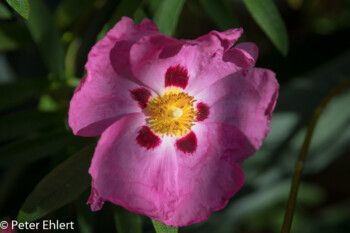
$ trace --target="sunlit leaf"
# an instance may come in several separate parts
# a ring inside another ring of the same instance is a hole
[[[117,230],[118,233],[140,233],[142,232],[142,228],[141,219],[139,215],[128,211],[123,208],[119,206],[113,206],[113,208],[115,223]]]
[[[176,29],[176,28],[180,14],[182,10],[185,0],[163,0],[158,7],[153,18],[154,21],[157,25],[160,31],[161,32],[168,35],[173,35]]]
[[[235,18],[234,14],[230,10],[223,0],[200,0],[200,2],[206,12],[211,18],[220,30],[226,30],[230,28],[237,27],[238,27],[237,19]]]
[[[243,0],[243,1],[247,8],[250,13],[256,22],[262,29],[272,42],[279,51],[286,57],[288,51],[289,45],[287,31],[284,23],[279,13],[277,8],[272,0]]]
[[[178,231],[178,227],[169,226],[157,221],[153,220],[152,221],[153,225],[155,229],[156,233],[177,233]]]
[[[30,11],[30,6],[28,0],[6,0],[9,5],[18,13],[23,17],[23,18],[28,19]]]
[[[90,184],[91,180],[88,174],[88,168],[90,164],[95,144],[80,151],[62,163],[50,172],[47,176],[42,179],[26,199],[19,212],[17,217],[18,221],[23,222],[27,221],[29,222],[34,221],[59,208],[75,200]]]
[[[48,68],[58,79],[62,80],[65,78],[64,61],[64,51],[63,46],[61,43],[59,34],[54,24],[52,16],[44,2],[41,0],[29,0],[31,7],[31,13],[27,21],[27,25],[29,30],[41,53],[43,60]]]

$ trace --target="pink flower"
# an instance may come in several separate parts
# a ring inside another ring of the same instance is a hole
[[[242,33],[242,29],[233,29],[222,32],[213,31],[195,40],[178,40],[159,33],[155,24],[146,19],[136,26],[131,19],[123,17],[105,37],[94,46],[89,54],[86,66],[87,74],[77,88],[70,104],[69,123],[75,134],[82,136],[96,136],[101,135],[89,171],[92,177],[92,191],[88,202],[93,211],[101,209],[104,202],[109,201],[134,212],[146,215],[155,220],[174,226],[183,226],[206,220],[211,212],[224,208],[228,201],[244,184],[244,175],[238,164],[251,155],[260,147],[269,130],[269,124],[278,94],[279,87],[274,73],[267,69],[253,68],[258,54],[257,46],[252,43],[242,43],[232,47]]]

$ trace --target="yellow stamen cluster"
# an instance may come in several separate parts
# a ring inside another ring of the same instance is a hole
[[[161,136],[167,135],[170,136],[182,136],[188,133],[193,125],[193,122],[196,122],[196,118],[197,112],[194,107],[194,97],[190,96],[186,93],[182,91],[169,89],[163,95],[151,98],[147,104],[146,113],[148,117],[147,121],[152,131]]]

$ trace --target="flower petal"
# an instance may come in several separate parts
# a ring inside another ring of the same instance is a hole
[[[144,21],[139,25],[135,26],[132,20],[124,16],[121,21],[114,26],[114,28],[109,31],[106,36],[93,47],[89,54],[86,66],[87,74],[77,88],[70,104],[69,115],[69,123],[75,134],[82,136],[95,136],[99,135],[110,125],[117,120],[126,115],[133,112],[141,112],[138,102],[132,98],[130,91],[138,88],[141,86],[120,76],[112,67],[110,56],[111,51],[116,43],[130,39],[132,33],[128,31],[132,28],[152,33],[157,29],[151,21]],[[138,31],[133,33],[137,34]]]
[[[147,36],[142,38],[136,43],[132,47],[130,51],[130,65],[133,75],[142,83],[158,93],[162,93],[166,85],[167,71],[173,67],[181,67],[188,76],[183,85],[175,85],[186,89],[190,95],[194,95],[203,89],[209,86],[216,81],[243,68],[248,68],[254,65],[255,61],[249,53],[244,50],[237,48],[229,49],[241,34],[241,29],[236,29],[221,33],[214,31],[211,34],[198,38],[198,41],[178,40],[172,38],[164,35]]]
[[[257,68],[253,68],[248,70],[243,70],[238,72],[218,81],[208,88],[204,90],[196,96],[196,100],[206,103],[210,109],[210,115],[204,122],[221,122],[235,126],[247,137],[252,145],[257,149],[261,146],[263,140],[270,130],[269,124],[271,119],[272,112],[276,103],[279,87],[274,73],[270,70]]]
[[[167,220],[159,220],[169,225],[184,226],[194,223],[206,220],[209,216],[211,212],[224,208],[228,201],[242,186],[244,182],[244,176],[240,167],[236,164],[232,162],[227,158],[235,155],[240,156],[239,154],[244,150],[247,145],[243,142],[244,138],[239,138],[243,135],[233,126],[218,123],[198,124],[193,127],[193,132],[198,136],[198,149],[192,154],[187,153],[177,150],[178,168],[178,184],[179,202],[173,216]]]
[[[154,36],[149,36],[141,38],[138,42],[133,45],[130,51],[130,64],[132,72],[139,81],[153,90],[158,93],[162,93],[169,81],[169,77],[166,72],[173,67],[181,67],[181,72],[185,74],[186,80],[179,86],[183,88],[187,86],[187,79],[194,75],[188,72],[191,67],[193,59],[195,58],[196,52],[195,48],[191,45],[186,44],[173,38],[163,35],[158,35]]]
[[[118,34],[110,39],[115,42],[115,43],[110,52],[110,56],[111,64],[113,68],[118,74],[135,82],[137,81],[132,74],[130,68],[130,63],[129,59],[131,47],[141,38],[145,36],[154,35],[158,35],[160,33],[157,27],[151,20],[147,19],[143,19],[139,25],[135,25],[131,18],[126,17],[122,17],[121,22],[125,23],[117,27],[119,23],[112,29]]]
[[[214,30],[212,31],[208,34],[200,37],[196,39],[196,42],[199,42],[201,46],[202,51],[209,52],[213,52],[222,51],[222,53],[226,51],[231,48],[238,39],[239,39],[243,32],[243,28],[237,28],[235,29],[231,29],[221,32],[216,31]]]
[[[173,145],[175,142],[163,138],[161,144],[154,148],[148,148],[138,145],[137,139],[140,129],[145,125],[145,116],[141,113],[134,113],[123,118],[109,127],[102,135],[97,145],[89,172],[92,177],[92,192],[89,200],[92,210],[97,210],[101,208],[104,201],[109,201],[122,206],[131,211],[146,215],[154,219],[169,219],[175,210],[178,199],[177,182],[178,173],[177,160]]]
[[[250,55],[255,61],[256,63],[258,56],[259,52],[258,48],[256,44],[251,42],[242,42],[244,43],[240,43],[236,45],[235,46],[234,48],[240,49],[245,51],[250,54]]]

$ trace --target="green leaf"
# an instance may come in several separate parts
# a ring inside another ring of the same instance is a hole
[[[117,230],[118,233],[140,233],[142,232],[142,228],[141,219],[139,215],[128,211],[123,208],[119,206],[113,206],[113,208],[115,223]]]
[[[24,81],[8,83],[4,84],[0,84],[0,112],[6,110],[10,109],[17,106],[25,103],[36,98],[39,98],[40,96],[48,86],[48,80],[30,81]]]
[[[262,29],[282,55],[286,56],[288,52],[289,45],[287,31],[284,23],[279,13],[277,8],[272,0],[243,0],[243,1],[247,8],[250,13],[256,22]]]
[[[236,27],[239,25],[233,13],[227,5],[223,0],[200,0],[200,2],[202,6],[206,12],[214,22],[220,30],[225,30]]]
[[[10,19],[12,16],[12,14],[8,8],[1,2],[0,3],[0,19]]]
[[[153,220],[152,221],[153,225],[155,229],[156,233],[177,233],[178,231],[178,227],[169,226],[157,221]]]
[[[88,174],[88,168],[90,164],[95,145],[92,145],[80,151],[65,161],[50,172],[47,176],[42,179],[26,199],[19,212],[17,217],[18,221],[23,222],[27,221],[30,222],[34,221],[59,208],[75,200],[83,191],[89,187],[91,180]]]
[[[41,53],[44,62],[45,62],[48,69],[50,71],[54,74],[56,78],[62,80],[65,78],[64,57],[64,50],[60,40],[60,36],[54,24],[53,18],[48,9],[42,0],[29,0],[31,7],[31,12],[30,16],[27,21],[27,25],[33,39],[36,43]]]
[[[23,18],[28,19],[30,11],[30,6],[28,0],[6,0],[9,5],[18,13],[23,17]]]
[[[74,145],[79,143],[83,143],[81,139],[72,135],[71,133],[64,130],[65,131],[52,132],[44,134],[39,134],[41,135],[27,139],[20,140],[6,145],[0,148],[0,167],[9,167],[17,165],[29,163],[45,157],[53,156],[65,149],[70,145]]]
[[[154,21],[157,25],[161,33],[163,33],[169,35],[173,35],[176,29],[176,28],[180,14],[182,10],[185,0],[165,0],[161,1],[159,6],[157,9],[153,18]]]

